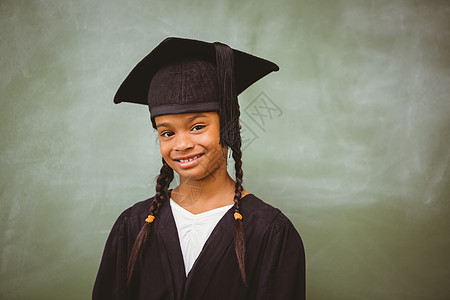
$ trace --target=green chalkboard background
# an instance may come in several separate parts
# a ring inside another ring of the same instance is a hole
[[[288,1],[148,1],[140,0],[118,1],[45,1],[1,0],[0,8],[0,299],[89,299],[105,240],[116,217],[130,205],[153,195],[155,177],[161,165],[157,138],[150,125],[148,111],[144,106],[128,104],[114,105],[112,99],[118,86],[134,65],[166,36],[177,36],[224,42],[234,47],[276,61],[280,69],[246,91],[240,98],[247,138],[244,153],[245,188],[284,211],[292,220],[303,237],[307,254],[307,299],[450,299],[450,1],[355,1]],[[271,114],[261,108],[264,118],[258,117],[254,110],[258,101],[274,106]]]

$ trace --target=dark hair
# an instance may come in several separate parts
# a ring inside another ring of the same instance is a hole
[[[160,173],[157,179],[156,192],[155,198],[152,203],[152,204],[148,214],[156,217],[162,205],[169,197],[168,190],[174,176],[173,169],[162,159],[163,165],[160,170]],[[128,264],[127,277],[127,286],[131,285],[132,278],[136,268],[137,261],[141,259],[141,256],[146,245],[150,234],[151,224],[146,222],[139,233],[132,248]],[[236,142],[231,146],[232,154],[235,164],[235,176],[236,182],[235,186],[234,207],[235,213],[240,213],[240,201],[243,188],[242,184],[243,178],[242,162],[241,139],[239,134]],[[242,220],[236,218],[235,222],[234,233],[234,238],[235,250],[239,268],[244,284],[247,285],[245,267],[245,235]]]
[[[173,169],[162,159],[163,166],[161,167],[159,176],[157,177],[156,194],[154,200],[149,210],[149,215],[156,217],[163,203],[167,200],[168,196],[168,189],[170,184],[173,179],[174,175]],[[130,256],[128,263],[127,274],[127,285],[130,286],[135,269],[137,261],[141,259],[142,252],[146,245],[150,234],[151,225],[152,223],[145,222],[138,235],[133,246],[131,251]]]
[[[242,220],[236,217],[235,223],[234,234],[234,238],[235,250],[242,279],[245,285],[247,285],[245,266],[245,234],[243,226]],[[235,213],[240,213],[240,201],[242,194],[243,187],[242,184],[243,180],[242,159],[241,161],[242,156],[240,136],[239,135],[237,144],[232,151],[232,155],[235,162],[235,180],[236,178],[235,188],[234,205]]]

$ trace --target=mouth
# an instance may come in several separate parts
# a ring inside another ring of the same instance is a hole
[[[180,167],[185,168],[191,167],[197,164],[199,160],[204,154],[205,153],[202,153],[193,155],[190,156],[182,157],[174,159]]]

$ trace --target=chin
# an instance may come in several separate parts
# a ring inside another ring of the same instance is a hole
[[[206,174],[203,172],[191,172],[184,170],[180,172],[176,172],[178,173],[180,177],[180,181],[190,180],[193,181],[199,181],[205,179],[210,176],[213,177],[213,174],[212,173]]]
[[[191,169],[174,169],[174,170],[180,177],[180,181],[183,180],[187,180],[198,181],[215,177],[220,168],[216,168],[212,170],[206,170],[200,166],[197,166]]]

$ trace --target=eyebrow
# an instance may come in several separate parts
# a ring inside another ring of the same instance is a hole
[[[208,116],[202,113],[199,113],[191,117],[187,118],[185,122],[186,124],[191,122],[198,118],[205,117],[207,117]],[[170,127],[170,123],[166,122],[162,122],[164,123],[160,123],[156,124],[156,126],[157,128],[162,127]]]

